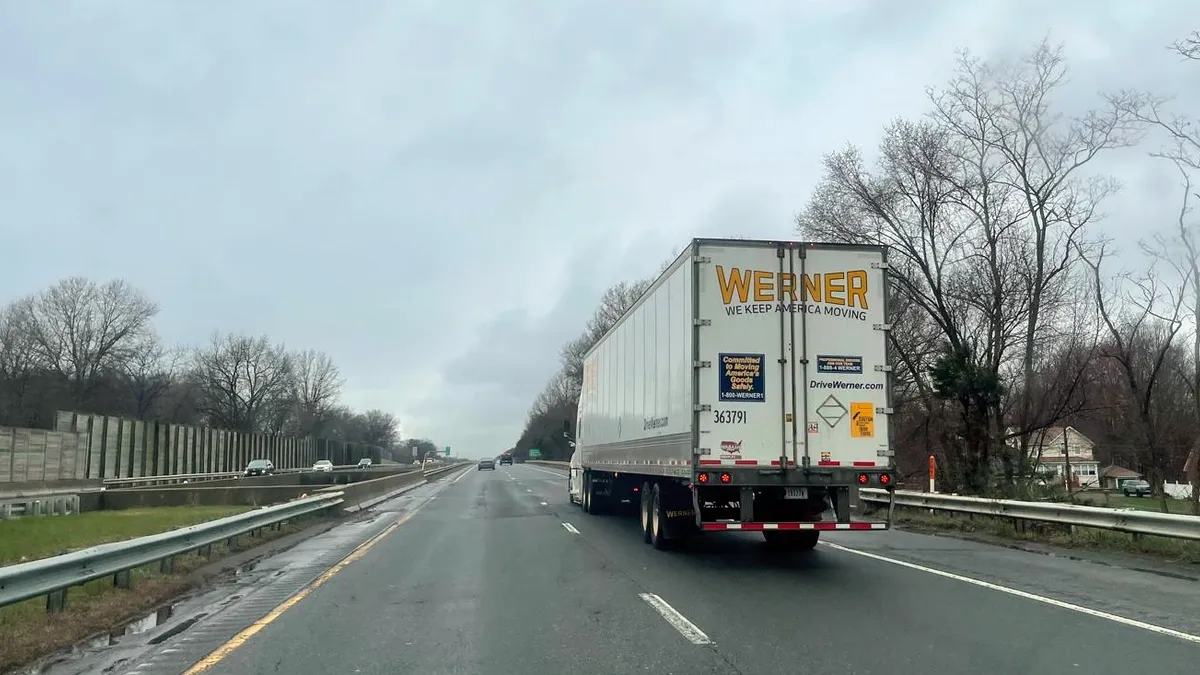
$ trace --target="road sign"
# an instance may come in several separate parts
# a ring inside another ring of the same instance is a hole
[[[444,451],[445,456],[450,456],[451,454],[451,446],[445,446]]]
[[[532,459],[538,459],[541,457],[541,453],[540,449],[536,448],[531,448],[529,451],[529,457]]]

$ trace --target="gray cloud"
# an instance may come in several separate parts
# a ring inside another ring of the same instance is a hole
[[[0,284],[14,297],[70,274],[125,278],[151,293],[163,306],[159,329],[172,340],[199,342],[215,329],[267,333],[287,343],[329,351],[349,378],[349,403],[392,410],[405,420],[406,430],[469,450],[507,445],[519,432],[527,405],[557,364],[558,347],[579,330],[604,286],[654,272],[693,235],[785,236],[819,175],[821,155],[850,141],[870,147],[889,118],[922,113],[925,86],[945,79],[956,47],[968,46],[983,55],[1019,53],[1047,33],[1068,42],[1075,68],[1066,107],[1087,105],[1098,89],[1134,85],[1182,93],[1197,74],[1177,66],[1160,47],[1200,22],[1200,9],[1184,2],[919,2],[588,2],[577,0],[470,3],[371,0],[349,3],[285,1],[4,3],[0,9],[0,240],[8,255],[0,270]],[[1134,152],[1106,164],[1128,184],[1105,227],[1165,217],[1172,207],[1160,196],[1165,175]]]

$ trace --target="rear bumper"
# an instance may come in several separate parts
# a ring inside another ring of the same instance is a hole
[[[842,487],[851,486],[870,488],[886,488],[896,484],[898,476],[894,468],[886,466],[811,466],[807,468],[791,466],[786,469],[776,466],[727,466],[703,465],[696,468],[693,474],[695,482],[702,485],[726,485],[759,487],[780,486]],[[708,482],[701,482],[698,477],[700,473],[708,474]],[[720,480],[721,474],[728,474],[729,482]],[[889,477],[886,483],[880,478],[885,475]],[[860,480],[864,475],[867,481]]]
[[[753,531],[776,530],[810,530],[833,531],[851,531],[884,530],[890,529],[889,524],[885,522],[851,522],[845,523],[835,522],[711,522],[701,523],[701,531]]]

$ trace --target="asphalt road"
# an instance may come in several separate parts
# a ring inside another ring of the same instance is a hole
[[[813,553],[783,556],[766,551],[759,534],[720,533],[704,537],[682,552],[659,552],[641,542],[634,519],[588,516],[566,502],[565,475],[542,467],[518,465],[441,480],[422,498],[378,507],[374,528],[402,522],[292,606],[251,629],[253,633],[208,662],[206,673],[320,675],[329,673],[531,675],[596,674],[913,675],[937,672],[959,675],[1035,675],[1197,672],[1200,643],[1158,629],[1200,636],[1200,592],[1195,581],[939,537],[900,532],[835,534]],[[168,639],[158,649],[173,649]]]

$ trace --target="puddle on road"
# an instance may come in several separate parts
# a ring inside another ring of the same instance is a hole
[[[129,623],[124,627],[123,635],[133,635],[145,632],[166,622],[174,614],[175,605],[161,607],[155,612]]]

